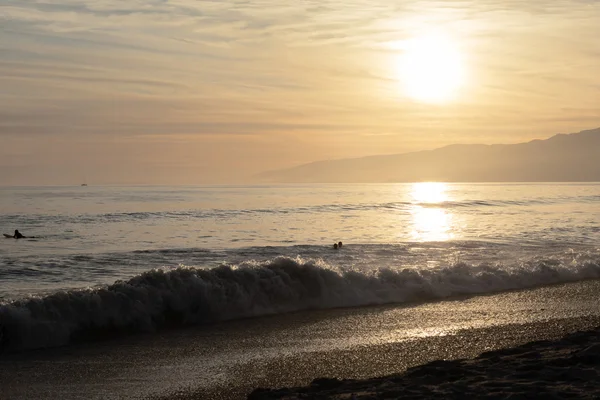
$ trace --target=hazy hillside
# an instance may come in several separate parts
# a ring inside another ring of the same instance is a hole
[[[401,154],[315,162],[288,169],[265,172],[256,177],[262,181],[272,182],[383,182],[438,181],[482,182],[517,181],[600,181],[600,128],[577,133],[556,135],[546,140],[536,140],[526,143],[507,145],[452,145],[433,150]]]

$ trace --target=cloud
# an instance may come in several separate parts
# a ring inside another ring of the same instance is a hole
[[[364,148],[402,150],[433,146],[430,134],[437,129],[458,140],[494,142],[501,130],[513,141],[555,131],[573,131],[600,124],[600,76],[596,73],[600,54],[600,3],[593,1],[421,1],[392,2],[381,0],[309,0],[283,3],[272,0],[224,1],[160,0],[46,0],[40,1],[0,0],[0,136],[122,135],[132,137],[184,135],[189,138],[219,135],[233,137],[242,135],[266,138],[275,153],[281,136],[302,140],[309,138],[324,148],[345,135],[353,138],[337,145],[341,156],[359,155]],[[435,28],[449,34],[459,42],[468,62],[469,82],[457,103],[444,108],[416,105],[401,92],[395,65],[403,40]]]

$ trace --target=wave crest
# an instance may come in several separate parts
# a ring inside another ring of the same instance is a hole
[[[65,345],[73,341],[131,332],[151,332],[163,327],[194,325],[248,317],[304,310],[432,300],[457,295],[490,293],[600,277],[600,261],[592,258],[584,258],[567,265],[557,260],[537,260],[515,266],[473,265],[458,263],[445,267],[425,269],[380,269],[369,272],[331,267],[322,261],[308,260],[281,257],[262,263],[249,261],[236,266],[223,266],[211,269],[180,267],[172,270],[156,269],[146,272],[127,281],[118,281],[107,287],[62,291],[43,297],[33,297],[0,305],[0,344],[4,350],[12,352],[22,350]]]

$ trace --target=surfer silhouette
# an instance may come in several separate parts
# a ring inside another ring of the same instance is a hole
[[[16,229],[13,235],[7,234],[3,234],[4,237],[7,238],[21,239],[24,238],[31,239],[36,237],[34,236],[25,236],[22,234],[17,230]]]

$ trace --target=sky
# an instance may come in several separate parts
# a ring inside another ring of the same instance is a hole
[[[127,184],[180,184],[242,182],[255,173],[320,160],[407,152],[435,148],[454,143],[514,143],[600,127],[600,1],[485,0],[469,1],[314,0],[277,1],[105,0],[0,0],[0,185]]]

